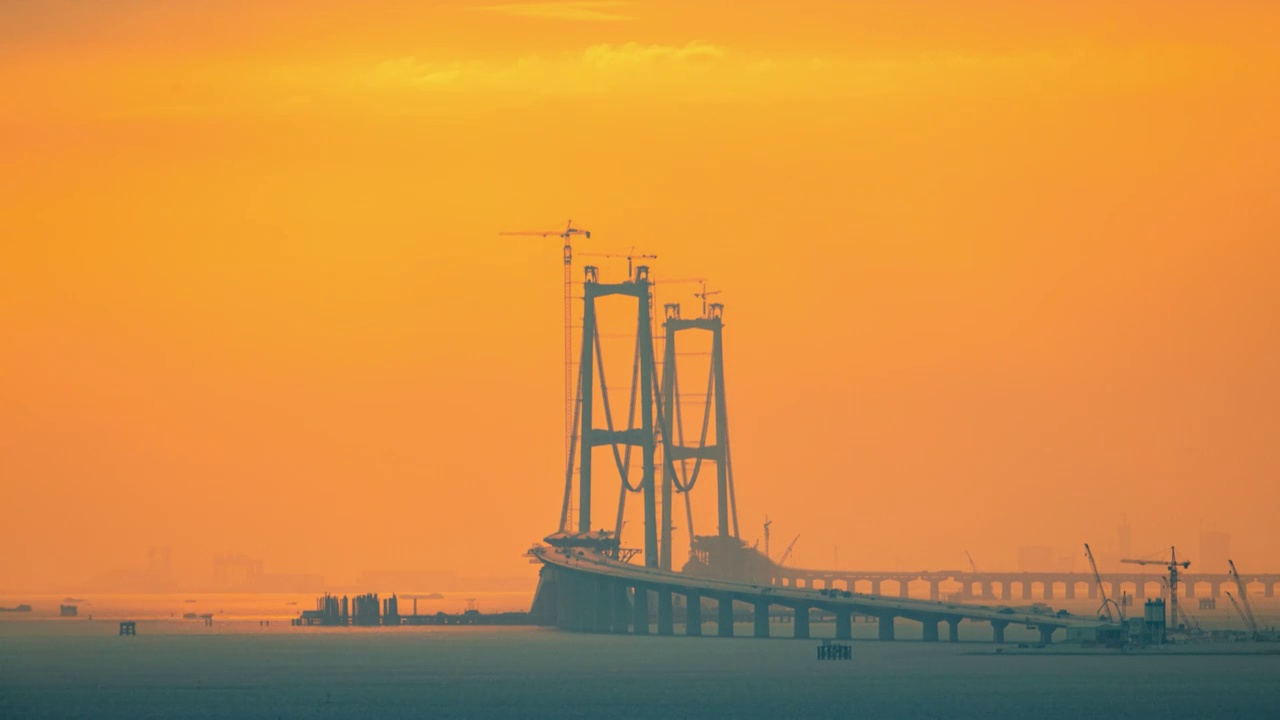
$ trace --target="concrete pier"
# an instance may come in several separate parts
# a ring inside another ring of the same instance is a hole
[[[733,637],[734,631],[733,603],[732,598],[726,595],[718,598],[718,611],[717,615],[718,637]]]
[[[993,641],[998,644],[1005,643],[1005,630],[1009,623],[1006,621],[997,621],[992,622],[993,634]]]
[[[937,642],[939,638],[938,622],[937,618],[931,617],[923,620],[923,640],[927,642]]]
[[[949,629],[948,638],[949,642],[959,642],[959,629],[960,619],[948,619],[947,622]]]
[[[1048,645],[1052,643],[1052,638],[1055,628],[1051,626],[1039,626],[1040,642],[1045,645]]]
[[[702,632],[701,626],[702,622],[701,603],[701,595],[696,592],[690,592],[686,594],[686,636],[701,636]]]
[[[769,602],[761,600],[754,603],[753,617],[754,623],[754,637],[759,638],[765,638],[769,637]]]
[[[848,610],[840,610],[835,613],[836,625],[836,638],[840,640],[852,640],[852,613]]]
[[[884,641],[891,641],[895,639],[894,615],[881,615],[878,619],[878,639]]]
[[[649,635],[649,589],[645,586],[637,585],[635,589],[633,603],[634,609],[633,618],[633,633],[640,635]]]
[[[808,639],[810,636],[810,610],[808,606],[802,605],[795,609],[793,636],[798,639]]]
[[[612,588],[613,600],[612,633],[628,633],[629,626],[628,611],[632,608],[627,586],[621,583],[615,583]]]
[[[657,592],[658,610],[658,620],[657,635],[673,635],[673,593],[669,590],[660,590]]]

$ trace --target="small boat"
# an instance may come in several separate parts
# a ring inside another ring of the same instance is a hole
[[[0,607],[0,612],[31,612],[32,606],[25,604],[20,604],[14,607]]]
[[[193,620],[198,618],[197,614],[193,612],[188,612],[183,614],[183,619],[189,620]]]

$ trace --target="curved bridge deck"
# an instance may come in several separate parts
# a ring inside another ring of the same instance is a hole
[[[922,623],[924,640],[939,640],[938,624],[945,621],[949,626],[949,640],[958,641],[958,626],[961,621],[990,622],[995,642],[1003,642],[1005,628],[1012,622],[1039,629],[1042,642],[1050,643],[1055,630],[1074,625],[1096,625],[1092,618],[1021,613],[984,606],[862,594],[831,589],[810,589],[752,584],[698,577],[629,564],[586,550],[537,547],[529,553],[545,565],[533,611],[548,623],[567,629],[645,634],[650,630],[649,595],[657,594],[657,633],[673,634],[673,595],[685,597],[686,635],[701,635],[703,599],[717,603],[716,621],[719,636],[733,636],[734,602],[751,605],[755,637],[769,637],[769,610],[772,605],[789,608],[795,612],[794,637],[809,638],[809,615],[812,609],[835,615],[837,639],[851,639],[853,614],[879,618],[880,639],[893,640],[893,618],[904,618]]]

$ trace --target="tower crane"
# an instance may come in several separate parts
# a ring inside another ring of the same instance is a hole
[[[968,561],[970,568],[972,573],[976,574],[979,572],[970,553],[966,550],[964,552]]]
[[[777,563],[780,568],[790,556],[798,539],[801,535],[798,533],[787,547]]]
[[[1177,593],[1179,568],[1186,569],[1191,563],[1187,561],[1178,562],[1176,556],[1176,548],[1171,546],[1169,560],[1157,559],[1121,559],[1120,562],[1125,563],[1143,565],[1165,565],[1169,572],[1168,581],[1168,586],[1170,594],[1169,601],[1170,608],[1169,617],[1176,619],[1178,615],[1178,597]]]
[[[765,553],[767,559],[769,557],[770,539],[770,532],[771,520],[766,516],[763,526],[765,545]]]
[[[694,294],[695,297],[701,298],[702,302],[702,317],[708,317],[707,297],[721,294],[721,290],[707,291],[705,288],[705,284],[704,282],[702,291]]]
[[[1239,598],[1239,602],[1243,609],[1242,616],[1253,638],[1257,639],[1259,635],[1258,625],[1247,596],[1247,588],[1239,574],[1232,560],[1228,559],[1230,574],[1237,587]]]
[[[1102,602],[1098,612],[1100,618],[1105,617],[1109,623],[1121,622],[1125,620],[1122,607],[1114,600],[1107,596],[1106,589],[1098,571],[1094,557],[1088,544],[1085,543],[1086,556],[1089,562]]]
[[[564,289],[564,406],[566,478],[566,488],[561,516],[561,531],[568,529],[568,516],[571,493],[573,453],[573,393],[572,370],[573,359],[572,344],[572,240],[575,235],[580,235],[586,239],[590,239],[591,235],[590,231],[574,227],[571,219],[562,231],[500,231],[499,236],[517,236],[558,237],[563,241]]]
[[[1185,630],[1190,634],[1198,634],[1201,632],[1199,624],[1197,620],[1186,612],[1182,605],[1176,605],[1177,616],[1175,619],[1175,624],[1179,618]],[[1164,587],[1168,588],[1168,581],[1162,577],[1161,582]]]
[[[580,256],[585,257],[618,258],[625,257],[628,265],[627,278],[630,281],[633,277],[633,261],[637,259],[657,259],[658,256],[653,254],[636,254],[633,246],[626,254],[614,253],[579,253]]]

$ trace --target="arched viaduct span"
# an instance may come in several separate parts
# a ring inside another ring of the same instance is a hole
[[[851,639],[853,614],[878,617],[881,640],[894,640],[894,618],[903,618],[922,623],[924,641],[939,641],[939,624],[946,622],[950,641],[958,641],[958,625],[964,621],[991,623],[995,642],[1004,642],[1005,629],[1011,622],[1038,628],[1042,642],[1049,643],[1057,629],[1079,624],[1094,624],[1091,619],[1020,613],[986,607],[810,588],[762,585],[693,576],[626,563],[587,549],[538,546],[530,550],[530,555],[544,564],[532,614],[543,623],[570,630],[643,634],[650,633],[650,594],[658,599],[656,631],[658,635],[674,635],[673,596],[685,597],[686,635],[702,635],[702,600],[714,603],[718,636],[731,637],[734,633],[734,602],[750,606],[755,637],[770,636],[769,611],[774,605],[794,610],[793,634],[797,638],[809,638],[809,614],[814,609],[835,615],[837,639]]]
[[[1071,600],[1079,597],[1098,598],[1098,589],[1091,573],[1035,572],[965,572],[953,570],[929,571],[863,571],[784,568],[775,570],[774,585],[787,588],[834,589],[878,595],[890,592],[901,598],[909,597],[909,584],[927,585],[929,599],[938,601],[945,592],[950,599],[1030,600],[1034,597],[1049,600],[1059,598]],[[1161,573],[1101,573],[1109,596],[1118,598],[1123,590],[1136,598],[1159,597],[1166,592],[1161,580]],[[1236,585],[1228,574],[1187,573],[1179,575],[1183,597],[1220,597],[1223,590],[1234,591]],[[1280,583],[1280,573],[1242,573],[1241,577],[1254,593],[1271,599]]]

